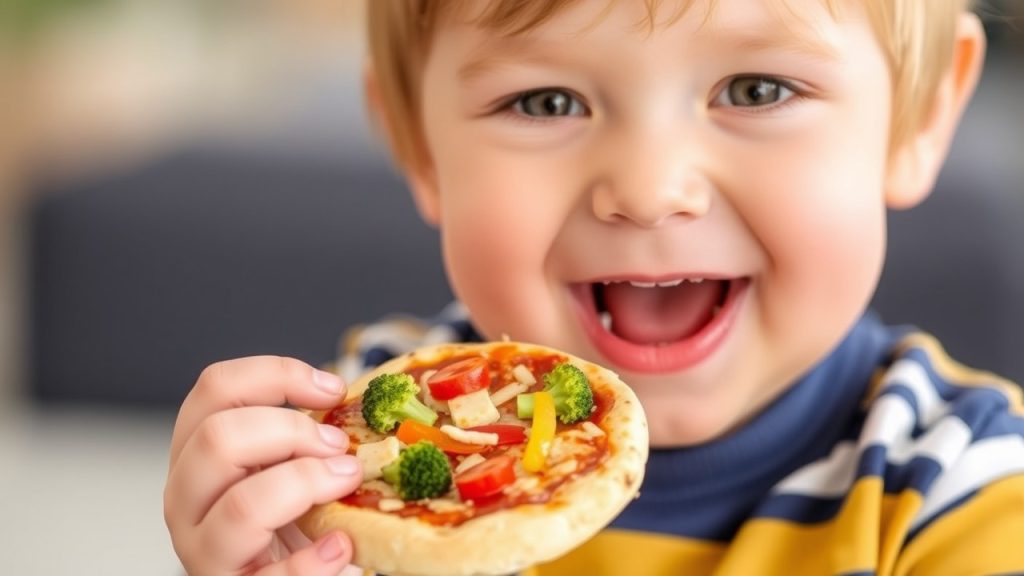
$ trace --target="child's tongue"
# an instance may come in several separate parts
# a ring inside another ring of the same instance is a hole
[[[674,342],[690,336],[707,323],[714,314],[714,309],[720,302],[725,282],[707,280],[699,283],[684,282],[674,287],[639,288],[627,283],[614,283],[604,286],[604,303],[612,319],[612,332],[624,339],[640,344],[653,344]]]

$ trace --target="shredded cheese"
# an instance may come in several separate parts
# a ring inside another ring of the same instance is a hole
[[[383,512],[390,512],[404,509],[405,506],[405,502],[399,499],[389,498],[383,498],[378,501],[378,509]]]
[[[517,382],[515,383],[509,384],[494,392],[490,397],[491,401],[494,406],[499,406],[513,399],[517,396],[528,391],[530,384],[525,384],[521,382]]]
[[[577,463],[575,459],[568,459],[548,468],[548,474],[552,476],[568,476],[577,470]]]
[[[468,456],[459,463],[454,470],[454,474],[458,474],[486,460],[486,458],[479,454],[474,453]]]
[[[536,379],[530,370],[521,364],[517,364],[512,370],[513,375],[518,382],[527,386],[528,387],[536,383]]]
[[[441,426],[440,430],[451,438],[458,441],[471,444],[492,446],[498,444],[498,434],[464,430],[455,426],[445,424]]]
[[[605,432],[599,427],[590,421],[584,421],[581,425],[582,430],[586,433],[588,437],[593,438],[604,436]]]
[[[491,424],[499,420],[500,414],[491,401],[487,389],[482,389],[475,392],[458,396],[449,400],[448,404],[451,411],[452,419],[459,428],[468,428],[481,425]]]
[[[427,502],[427,507],[432,511],[436,513],[442,513],[457,512],[465,509],[468,507],[466,504],[449,500],[437,499],[432,499]]]
[[[380,478],[382,474],[381,469],[398,458],[401,446],[397,438],[390,436],[381,441],[361,444],[356,448],[356,455],[362,464],[364,482]]]
[[[441,400],[434,398],[430,391],[428,380],[438,371],[431,369],[423,372],[419,382],[422,392],[422,400],[425,405],[438,412],[449,414],[450,409],[447,401]]]

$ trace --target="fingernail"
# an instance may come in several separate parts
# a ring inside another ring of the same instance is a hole
[[[358,463],[354,457],[345,455],[325,459],[325,464],[332,473],[337,475],[350,476],[356,474],[359,469]]]
[[[336,532],[328,535],[317,545],[317,553],[320,559],[324,562],[332,562],[340,558],[344,552],[344,544],[340,535]]]
[[[321,370],[315,369],[313,376],[314,384],[323,391],[333,394],[339,394],[343,386],[343,381],[337,375]]]
[[[342,448],[346,446],[346,434],[337,427],[325,424],[319,424],[318,427],[319,433],[322,440],[327,445],[338,448]]]

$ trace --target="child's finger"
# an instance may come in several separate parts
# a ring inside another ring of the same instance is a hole
[[[228,410],[214,414],[204,420],[185,444],[168,477],[165,495],[168,516],[174,516],[174,522],[196,525],[214,503],[230,486],[239,481],[258,467],[268,467],[292,458],[304,456],[326,457],[343,453],[348,446],[348,437],[336,427],[321,425],[299,411],[276,407],[246,407]]]
[[[297,359],[273,356],[257,356],[214,363],[205,369],[182,404],[173,434],[171,449],[171,463],[176,460],[185,442],[204,419],[210,415],[227,409],[245,406],[279,406],[286,403],[305,408],[327,408],[335,405],[344,397],[346,387],[343,381],[335,375],[319,370]]]
[[[256,572],[253,576],[290,576],[296,574],[301,574],[305,576],[339,576],[352,559],[352,550],[351,539],[339,532],[331,532],[309,546],[295,552],[288,558],[267,566]]]
[[[287,461],[248,477],[233,485],[210,509],[199,525],[196,535],[202,544],[203,552],[213,558],[219,558],[218,564],[234,567],[243,567],[268,546],[276,529],[293,521],[314,505],[337,499],[355,490],[362,482],[361,466],[354,456],[345,455],[322,459],[307,457]]]

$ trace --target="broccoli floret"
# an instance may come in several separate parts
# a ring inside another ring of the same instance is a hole
[[[551,394],[558,419],[565,424],[571,424],[588,418],[592,412],[594,407],[593,394],[586,376],[578,367],[569,363],[560,363],[543,376],[544,390]],[[533,414],[534,394],[522,394],[517,397],[517,413],[520,418],[530,418]]]
[[[436,446],[429,441],[421,440],[402,451],[397,459],[382,468],[381,472],[384,480],[393,486],[403,500],[416,500],[440,496],[450,489],[452,482],[452,473],[448,457]]]
[[[425,405],[417,398],[420,388],[410,375],[401,373],[384,373],[372,379],[362,397],[362,414],[369,427],[380,433],[387,433],[403,420],[412,419],[432,426],[437,418],[437,413]]]

